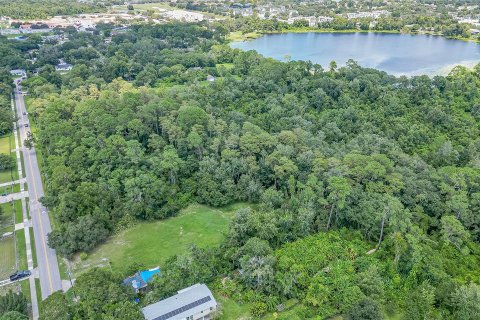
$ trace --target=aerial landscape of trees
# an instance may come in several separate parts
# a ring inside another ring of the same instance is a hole
[[[44,44],[27,70],[39,70],[22,84],[29,91],[29,112],[38,128],[34,138],[43,155],[47,194],[41,201],[51,210],[58,226],[49,236],[49,244],[66,257],[90,251],[119,229],[135,221],[163,219],[176,215],[180,209],[195,202],[217,207],[240,201],[252,204],[236,214],[222,244],[217,248],[193,248],[186,254],[170,258],[142,303],[154,302],[198,281],[211,283],[217,293],[249,305],[251,314],[259,317],[295,300],[294,306],[279,315],[285,319],[301,319],[341,314],[350,319],[382,319],[385,314],[401,314],[407,319],[478,319],[479,294],[480,186],[479,164],[480,68],[457,67],[447,76],[394,77],[378,70],[362,68],[352,60],[345,67],[323,66],[301,61],[284,63],[228,47],[225,42],[226,27],[201,24],[168,24],[155,26],[139,25],[112,37],[111,43],[105,43],[108,27],[95,34],[70,32],[68,42]],[[69,318],[97,315],[99,319],[134,319],[130,293],[118,288],[100,300],[89,299],[99,294],[88,284],[103,280],[105,286],[115,286],[117,275],[103,275],[104,269],[78,278],[75,287],[84,294],[79,305],[60,293],[49,300],[42,312],[53,315],[66,298]],[[75,66],[62,76],[53,67],[61,58]],[[123,310],[120,316],[112,310]]]
[[[97,1],[87,1],[65,0],[22,0],[18,1],[0,0],[0,16],[7,16],[16,19],[31,19],[46,18],[58,15],[68,15],[93,12],[100,12],[106,9],[105,3]]]

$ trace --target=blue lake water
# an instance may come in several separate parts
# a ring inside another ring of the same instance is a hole
[[[262,55],[283,61],[288,59],[297,60],[309,60],[327,68],[333,59],[340,66],[344,65],[349,58],[358,62],[361,66],[379,69],[394,75],[405,75],[409,76],[424,74],[430,75],[447,74],[454,66],[459,64],[471,67],[480,62],[480,45],[476,43],[448,39],[439,36],[373,33],[291,33],[266,35],[254,40],[248,41],[231,43],[231,47],[246,50],[255,50]]]

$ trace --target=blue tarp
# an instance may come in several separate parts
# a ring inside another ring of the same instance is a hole
[[[148,270],[140,271],[140,276],[143,280],[143,281],[147,283],[148,282],[152,280],[153,276],[157,274],[160,275],[160,271],[159,267],[156,268]]]

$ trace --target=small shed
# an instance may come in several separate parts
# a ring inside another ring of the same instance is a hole
[[[215,81],[215,77],[211,75],[209,75],[206,77],[206,81],[213,82]]]

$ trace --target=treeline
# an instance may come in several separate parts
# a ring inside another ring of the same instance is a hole
[[[389,193],[401,202],[390,214],[407,211],[416,215],[438,218],[446,212],[456,215],[476,236],[475,203],[472,199],[478,193],[475,162],[479,152],[475,146],[478,94],[476,88],[477,76],[459,67],[451,78],[437,77],[394,78],[375,70],[365,70],[352,63],[336,72],[323,70],[320,66],[302,62],[285,64],[262,58],[254,53],[241,53],[224,47],[212,49],[209,54],[215,62],[232,62],[234,69],[222,71],[225,77],[211,86],[189,84],[160,91],[139,90],[124,82],[114,81],[99,92],[94,83],[67,90],[61,95],[49,95],[56,88],[36,92],[42,98],[32,104],[32,114],[37,117],[42,130],[38,136],[52,166],[47,167],[51,192],[45,202],[57,212],[60,221],[73,226],[84,226],[76,220],[94,212],[115,214],[104,222],[107,229],[114,228],[108,221],[123,217],[125,210],[140,218],[171,216],[184,202],[194,198],[211,205],[223,205],[236,200],[256,201],[268,195],[274,208],[305,190],[308,182],[316,190],[313,212],[323,213],[320,226],[349,225],[362,229],[369,238],[378,239],[381,214],[356,221],[360,204],[379,208],[392,201],[384,194]],[[134,75],[128,67],[115,70],[135,81],[143,70]],[[456,97],[454,108],[443,100],[452,95]],[[30,79],[32,83],[47,80],[41,76]],[[128,194],[122,205],[114,201]],[[119,187],[114,193],[110,188],[113,184]],[[96,198],[103,198],[100,208]],[[59,79],[69,81],[71,75]],[[83,113],[75,113],[81,105]],[[70,241],[57,241],[66,245]]]
[[[11,94],[13,87],[13,80],[10,75],[9,70],[4,68],[0,68],[0,135],[10,132],[12,128],[13,118],[11,106]]]
[[[43,19],[54,16],[61,15],[70,15],[84,13],[88,13],[101,12],[106,10],[106,4],[102,2],[94,1],[59,0],[17,0],[13,1],[7,0],[0,0],[0,16],[6,16],[15,19]]]
[[[412,32],[417,32],[421,31],[432,32],[449,37],[457,37],[468,38],[472,36],[468,25],[458,23],[448,16],[441,16],[437,18],[433,16],[419,16],[405,17],[403,20],[398,17],[379,17],[375,22],[370,18],[349,19],[339,16],[335,16],[332,21],[323,22],[319,23],[315,26],[309,26],[309,21],[302,19],[297,20],[291,24],[275,19],[239,18],[232,20],[228,20],[225,25],[232,31],[241,31],[244,33],[259,32],[263,33],[276,32],[287,32],[290,30],[297,30],[300,28],[306,30],[329,30],[340,31],[344,30],[383,31]]]

